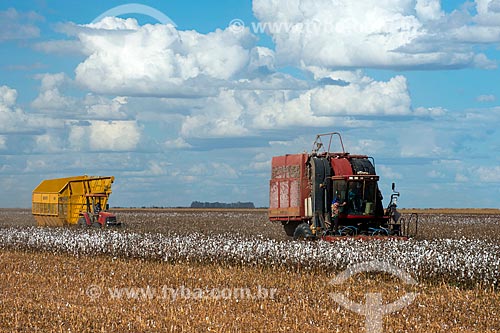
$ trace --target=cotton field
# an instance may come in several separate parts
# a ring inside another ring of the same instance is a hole
[[[190,262],[247,265],[257,265],[314,271],[319,270],[334,272],[340,271],[354,264],[375,260],[392,263],[420,280],[443,281],[468,285],[480,284],[494,286],[499,285],[500,259],[500,243],[491,238],[481,239],[474,234],[460,235],[466,230],[500,229],[494,217],[467,218],[443,216],[429,216],[422,224],[420,238],[407,241],[395,240],[379,240],[369,241],[349,240],[332,243],[322,242],[298,242],[266,237],[264,225],[268,222],[262,222],[262,228],[244,221],[249,220],[256,214],[244,213],[223,213],[219,212],[181,213],[176,212],[155,214],[148,212],[145,218],[151,230],[159,230],[163,232],[145,232],[144,224],[139,228],[131,223],[142,213],[129,213],[129,227],[124,230],[106,230],[67,228],[10,227],[0,229],[0,246],[4,248],[46,251],[53,253],[66,253],[78,256],[108,255],[114,257],[152,259],[175,263]],[[440,234],[446,229],[456,231],[447,238],[443,235],[433,238],[432,234]],[[195,231],[186,232],[189,228],[194,229],[198,224],[204,233]],[[210,225],[215,225],[220,221],[219,227],[211,229]],[[162,218],[168,223],[162,227]],[[176,221],[167,228],[169,222]]]
[[[491,333],[500,331],[500,295],[499,291],[500,241],[499,215],[421,215],[420,236],[407,241],[389,240],[360,241],[346,240],[332,243],[292,241],[285,236],[281,225],[268,222],[264,211],[128,210],[116,212],[126,227],[119,229],[82,229],[77,227],[37,228],[28,210],[0,210],[0,332],[66,332],[259,332],[362,332],[366,324],[365,316],[354,313],[330,297],[334,292],[360,304],[367,304],[367,293],[381,295],[384,304],[394,303],[410,292],[418,296],[408,306],[383,318],[384,332],[466,332]],[[375,261],[391,264],[410,275],[418,284],[410,284],[386,274],[358,274],[339,284],[330,283],[356,264]],[[250,297],[230,297],[233,290],[250,292]],[[205,292],[205,297],[192,297],[194,289]]]

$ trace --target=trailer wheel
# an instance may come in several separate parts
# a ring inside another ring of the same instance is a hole
[[[310,240],[314,238],[314,235],[313,235],[309,225],[306,223],[300,223],[295,230],[293,237],[294,240]]]
[[[82,228],[86,227],[87,225],[86,226],[86,221],[84,217],[80,217],[78,220],[78,226]]]
[[[295,232],[296,229],[299,224],[299,222],[297,221],[289,221],[288,223],[284,224],[283,223],[283,227],[287,236],[292,237],[294,236]]]

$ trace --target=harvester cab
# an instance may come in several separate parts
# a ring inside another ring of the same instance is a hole
[[[378,185],[379,177],[375,171],[375,162],[373,158],[365,155],[352,155],[346,151],[340,133],[333,132],[317,135],[311,153],[307,153],[274,157],[272,161],[272,174],[270,184],[270,199],[269,220],[283,223],[287,235],[298,238],[334,240],[343,237],[406,237],[409,228],[402,226],[402,219],[396,209],[399,193],[395,191],[395,184],[388,208],[385,212],[382,203],[383,198]],[[333,138],[338,137],[338,152],[331,152]]]

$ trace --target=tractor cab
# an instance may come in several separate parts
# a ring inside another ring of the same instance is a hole
[[[83,227],[85,226],[89,227],[90,226],[102,228],[103,227],[118,226],[122,226],[117,220],[116,215],[113,214],[107,211],[109,209],[109,205],[107,203],[108,196],[104,193],[91,193],[85,195],[85,204],[86,210],[81,212],[78,224]],[[105,204],[105,210],[102,209]]]

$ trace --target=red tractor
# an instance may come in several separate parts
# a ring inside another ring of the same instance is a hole
[[[273,157],[272,164],[272,174],[270,184],[270,197],[269,220],[283,223],[286,234],[297,239],[317,239],[334,240],[343,237],[375,238],[398,237],[408,238],[411,227],[416,235],[418,219],[416,214],[411,215],[407,224],[396,208],[399,195],[394,184],[390,202],[385,212],[382,203],[383,198],[378,186],[379,177],[375,173],[374,159],[364,155],[351,155],[345,151],[341,135],[336,132],[317,135],[311,154],[306,153]],[[341,152],[329,152],[335,135],[339,140]],[[321,141],[326,138],[326,145]]]
[[[96,227],[100,228],[107,227],[120,227],[123,225],[117,221],[116,215],[113,214],[107,211],[108,207],[106,207],[106,210],[102,210],[102,204],[107,201],[108,195],[105,193],[93,193],[85,195],[85,204],[86,210],[81,212],[80,211],[80,216],[78,221],[78,225],[82,227]]]

